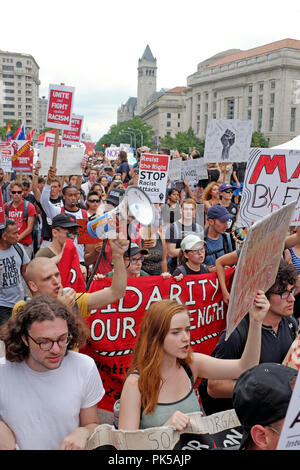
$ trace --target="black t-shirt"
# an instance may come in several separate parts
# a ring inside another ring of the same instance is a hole
[[[130,180],[129,171],[130,173],[130,168],[127,162],[121,162],[123,163],[119,164],[116,170],[116,173],[120,173],[121,174],[126,173],[126,177],[125,178],[124,183],[128,183]]]
[[[238,163],[234,162],[233,165],[233,172],[235,172],[237,178],[240,183],[245,181],[244,180],[245,174],[247,162],[240,162]],[[232,177],[232,182],[234,182],[235,181]]]
[[[42,226],[41,237],[45,240],[50,241],[52,238],[52,233],[51,224],[48,223],[52,221],[47,217],[47,216],[41,204],[37,200],[37,204],[41,210]],[[56,206],[62,206],[62,201],[63,199],[61,195],[57,198],[53,199],[50,198],[50,202]]]
[[[186,263],[187,262],[183,262],[182,265],[178,266],[175,270],[174,269],[173,276],[177,276],[182,273],[185,275],[196,275],[209,273],[209,270],[207,265],[203,263],[203,264],[200,265],[200,270],[196,271],[192,270]]]

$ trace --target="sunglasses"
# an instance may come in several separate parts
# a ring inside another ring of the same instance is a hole
[[[97,201],[97,203],[100,202],[100,199],[88,199],[88,202],[92,203],[96,203]]]
[[[234,191],[231,189],[227,189],[222,192],[228,193],[232,193]]]
[[[11,191],[12,194],[22,194],[23,191]]]

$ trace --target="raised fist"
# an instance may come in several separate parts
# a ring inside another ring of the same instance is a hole
[[[230,147],[234,144],[235,140],[235,134],[231,131],[228,129],[227,128],[225,132],[223,135],[220,139],[223,145],[222,155],[221,156],[221,160],[227,160],[229,157],[229,153]]]

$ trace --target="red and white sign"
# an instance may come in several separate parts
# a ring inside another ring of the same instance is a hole
[[[83,116],[72,114],[71,121],[71,129],[69,130],[64,130],[62,134],[62,139],[64,144],[71,144],[75,145],[80,143],[81,137],[81,132],[83,120]]]
[[[5,211],[4,213],[3,203],[2,192],[0,189],[0,224],[4,224],[5,222]]]
[[[71,118],[73,101],[75,89],[76,88],[62,85],[57,85],[49,84],[49,91],[48,104],[45,127],[50,127],[52,128],[65,130],[71,129]]]
[[[141,155],[139,170],[139,175],[138,186],[144,191],[145,191],[153,203],[164,203],[166,194],[168,175],[169,157],[168,155],[152,154],[147,154],[145,153]]]
[[[44,147],[50,147],[48,146],[54,147],[55,139],[55,134],[51,133],[46,133],[44,141]],[[58,147],[62,147],[62,138],[60,135],[59,138]]]

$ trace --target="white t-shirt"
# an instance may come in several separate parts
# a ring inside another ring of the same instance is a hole
[[[90,408],[101,400],[105,392],[99,373],[93,359],[86,355],[69,350],[58,369],[41,372],[34,371],[25,362],[17,363],[8,361],[4,364],[0,364],[0,417],[14,432],[20,450],[57,450],[62,440],[80,425],[79,414],[81,409]]]

